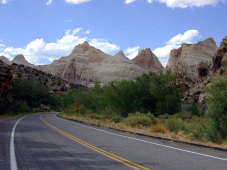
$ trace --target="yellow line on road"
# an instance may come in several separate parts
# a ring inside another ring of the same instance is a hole
[[[107,151],[103,150],[102,149],[88,143],[65,132],[59,129],[45,121],[42,117],[41,115],[40,118],[46,125],[47,125],[53,129],[64,135],[73,140],[85,146],[102,154],[110,158],[115,160],[128,166],[134,169],[139,170],[149,170],[151,169],[142,166],[136,163],[132,162],[128,160],[113,154]]]

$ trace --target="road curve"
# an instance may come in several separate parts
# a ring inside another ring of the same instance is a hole
[[[0,170],[11,169],[12,165],[12,160],[10,150],[10,140],[13,128],[16,124],[14,135],[14,145],[16,165],[18,170],[34,169],[38,169],[42,170],[47,169],[59,170],[64,169],[136,169],[150,169],[154,170],[158,169],[162,170],[169,169],[214,169],[226,169],[227,165],[227,156],[226,152],[217,151],[181,144],[168,142],[160,140],[137,136],[107,129],[99,128],[83,124],[77,123],[56,117],[52,112],[48,114],[35,114],[29,115],[19,120],[19,118],[0,120],[1,133],[0,144]]]

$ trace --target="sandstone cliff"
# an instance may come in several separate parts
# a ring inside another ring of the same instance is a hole
[[[168,63],[166,67],[166,70],[170,70],[175,73],[176,73],[178,77],[178,81],[184,85],[184,90],[188,90],[190,88],[194,86],[198,79],[198,74],[201,73],[201,76],[205,76],[208,74],[208,70],[211,68],[212,62],[212,58],[215,54],[215,49],[216,51],[217,46],[213,38],[209,38],[207,39],[199,42],[195,44],[184,44],[178,49],[172,50],[170,56]]]
[[[59,60],[55,60],[49,65],[38,66],[38,69],[49,73],[62,78],[62,79],[66,80],[71,83],[84,85],[90,87],[94,86],[95,79],[99,80],[102,85],[107,83],[112,80],[117,79],[119,80],[124,79],[135,79],[135,77],[144,73],[147,71],[133,63],[133,62],[124,55],[122,51],[115,55],[116,56],[111,56],[91,46],[85,41],[84,43],[79,45],[75,47],[71,54],[68,56],[61,57]]]
[[[206,97],[207,99],[208,95],[207,91],[210,86],[212,81],[217,75],[221,76],[226,77],[227,73],[227,37],[225,37],[218,48],[216,49],[214,54],[212,57],[212,62],[211,67],[203,63],[199,63],[198,70],[198,77],[197,81],[193,87],[191,88],[190,89],[186,95],[185,101],[186,100],[191,100],[198,101],[199,104],[203,104]]]
[[[164,68],[160,62],[158,58],[150,49],[151,48],[147,48],[145,49],[139,50],[138,54],[133,60],[132,58],[133,63],[134,63],[139,66],[145,69],[146,70],[158,73],[158,72],[163,71]]]

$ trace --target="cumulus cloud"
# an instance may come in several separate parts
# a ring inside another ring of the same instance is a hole
[[[89,42],[90,45],[95,47],[96,48],[97,48],[104,52],[108,54],[113,54],[117,51],[120,50],[120,47],[116,46],[118,45],[108,43],[107,40],[101,39],[91,39]]]
[[[193,6],[198,7],[202,7],[207,5],[211,5],[215,6],[220,2],[226,3],[224,2],[227,0],[155,0],[161,3],[165,3],[168,7],[175,8],[177,7],[182,8],[195,7]],[[125,0],[125,4],[129,4],[134,2],[137,0]],[[152,3],[152,0],[147,0],[148,3]]]
[[[125,3],[128,4],[129,4],[136,1],[137,0],[125,0]]]
[[[52,0],[50,0],[45,4],[47,5],[51,5],[52,4]]]
[[[140,46],[136,46],[138,47],[128,48],[125,52],[125,54],[130,54],[126,56],[130,59],[136,58],[135,57],[137,56]]]
[[[78,34],[82,28],[77,28],[73,30],[67,30],[62,38],[57,40],[56,42],[49,43],[45,43],[45,41],[41,38],[42,39],[37,39],[31,42],[26,46],[22,48],[6,47],[5,49],[5,45],[0,45],[0,55],[3,55],[10,59],[19,54],[23,54],[28,61],[33,64],[46,64],[41,62],[45,61],[45,63],[48,59],[51,63],[54,60],[59,59],[60,57],[69,55],[76,45],[81,44],[85,41],[89,41],[87,37],[82,37],[78,36]],[[120,48],[114,44],[110,44],[107,40],[99,39],[91,39],[89,44],[109,54],[112,54],[119,50]]]
[[[79,4],[91,1],[92,0],[65,0],[65,2],[73,4]]]
[[[10,0],[1,0],[2,5],[3,4],[7,4]]]
[[[166,6],[173,8],[178,7],[182,8],[193,7],[193,6],[198,7],[202,7],[206,5],[213,5],[213,6],[217,5],[217,3],[221,2],[225,3],[225,0],[158,0],[162,3],[164,3],[168,5]]]
[[[179,35],[175,36],[172,38],[167,42],[166,43],[167,45],[163,47],[159,47],[154,50],[153,51],[153,52],[159,59],[162,64],[162,65],[166,66],[166,65],[168,61],[171,50],[179,48],[182,45],[180,44],[187,43],[192,44],[195,38],[199,36],[199,31],[197,30],[187,30],[183,35],[181,34],[177,34]]]
[[[188,43],[192,43],[193,39],[199,35],[199,31],[197,30],[189,30],[187,31],[182,35],[183,34],[179,34],[171,39],[167,42],[165,43],[170,44],[177,44]]]

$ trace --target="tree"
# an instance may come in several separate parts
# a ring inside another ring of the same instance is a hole
[[[161,72],[160,71],[159,75],[155,74],[157,73],[149,72],[149,74],[151,81],[151,85],[150,92],[153,97],[154,95],[156,106],[155,116],[156,115],[168,113],[169,114],[173,114],[179,111],[179,108],[180,102],[183,96],[181,94],[178,90],[180,87],[180,85],[177,85],[176,80],[176,75],[171,73],[171,71],[167,71],[167,73],[165,74]]]
[[[124,80],[118,81],[114,80],[116,81],[111,81],[108,85],[104,85],[103,88],[103,93],[104,97],[103,98],[113,106],[111,107],[114,107],[121,112],[121,116],[126,117],[128,116],[128,113],[136,111],[138,108],[138,87],[135,82],[134,82],[131,80]]]
[[[208,115],[211,117],[212,121],[211,127],[212,127],[210,131],[209,136],[212,141],[220,141],[227,138],[227,78],[219,77],[217,77],[212,83],[212,84],[209,90],[209,96],[207,101],[208,111]]]
[[[19,101],[23,101],[27,102],[28,106],[32,108],[34,108],[39,107],[42,102],[47,100],[48,101],[50,97],[49,91],[48,87],[42,84],[38,83],[34,81],[28,80],[18,80],[20,81],[15,81],[12,83],[14,99]]]
[[[142,75],[137,77],[136,79],[136,83],[138,87],[138,104],[140,109],[146,113],[148,113],[150,111],[152,113],[154,113],[156,109],[155,100],[154,96],[150,93],[150,89],[152,88],[152,76],[149,75],[151,74],[144,74]]]

